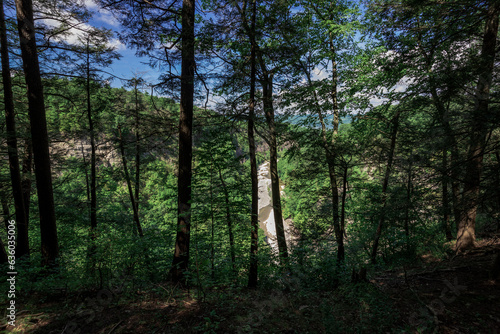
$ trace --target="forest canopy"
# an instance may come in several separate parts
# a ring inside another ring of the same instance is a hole
[[[334,290],[352,312],[344,318],[317,313],[327,324],[317,327],[297,318],[298,332],[420,332],[443,329],[443,315],[431,307],[410,285],[406,269],[432,259],[440,261],[476,253],[487,245],[500,255],[500,103],[497,41],[500,7],[499,1],[313,0],[270,1],[264,0],[213,1],[97,0],[93,1],[7,0],[0,2],[2,81],[0,96],[6,122],[0,122],[0,198],[5,228],[0,228],[0,263],[5,273],[14,272],[18,298],[29,298],[30,294],[72,296],[117,285],[126,293],[149,291],[162,300],[185,294],[205,303],[218,293],[218,307],[235,291],[283,291],[323,298],[318,293]],[[430,315],[425,321],[392,319],[390,302],[374,281],[384,272],[399,269],[409,290]],[[236,329],[224,324],[231,316],[217,315],[215,309],[199,323],[171,322],[163,328],[179,332],[260,332],[256,323]],[[499,319],[485,317],[475,332],[500,326]],[[499,282],[500,262],[498,254],[494,266],[484,275]],[[74,330],[100,332],[86,321],[75,322]],[[151,67],[148,75],[132,70],[141,60]],[[126,77],[114,71],[128,61],[130,70]],[[125,48],[138,58],[122,60]],[[67,330],[56,324],[39,330]],[[276,333],[290,330],[275,323]],[[109,25],[98,24],[105,14]]]

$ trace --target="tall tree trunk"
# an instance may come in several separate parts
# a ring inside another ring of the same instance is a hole
[[[87,54],[86,75],[86,87],[87,109],[87,114],[89,125],[91,152],[91,162],[90,185],[90,228],[91,244],[89,250],[89,256],[93,259],[96,252],[96,244],[95,244],[97,229],[97,206],[96,183],[96,150],[95,137],[94,124],[92,115],[91,94],[90,61],[90,49],[89,40],[87,40],[87,45],[86,50]]]
[[[337,90],[336,79],[337,81],[336,66],[334,56],[332,56],[333,65],[334,67],[332,75],[334,83],[330,95],[332,99],[333,112],[334,116],[334,129],[331,141],[329,142],[327,138],[327,134],[326,125],[319,101],[318,95],[316,90],[313,90],[313,95],[316,109],[321,126],[321,137],[326,160],[328,167],[328,173],[330,184],[332,203],[332,214],[334,231],[338,249],[337,254],[337,264],[339,265],[345,260],[344,232],[340,222],[339,221],[339,199],[336,172],[335,168],[336,158],[334,145],[338,132],[339,115],[336,90]],[[301,67],[307,79],[310,86],[312,86],[312,81],[309,68],[302,63]]]
[[[210,254],[211,268],[211,276],[212,280],[215,280],[215,247],[214,243],[215,229],[214,223],[215,223],[214,213],[213,200],[213,162],[212,162],[210,167],[210,188],[209,192],[210,198],[210,202],[211,224],[211,250]]]
[[[273,207],[280,259],[282,264],[286,265],[288,253],[283,223],[280,194],[279,178],[277,168],[277,153],[276,130],[274,118],[273,93],[273,73],[268,70],[261,50],[255,39],[255,25],[252,31],[252,26],[248,24],[246,10],[247,2],[244,2],[243,10],[236,1],[234,4],[240,13],[244,28],[255,52],[256,60],[260,66],[262,73],[261,83],[263,90],[263,104],[264,112],[269,131],[270,161],[271,184]]]
[[[30,205],[31,199],[32,175],[32,163],[33,151],[32,147],[31,138],[27,137],[25,143],[24,156],[22,166],[22,183],[24,204],[26,212],[26,221],[29,228]]]
[[[87,164],[85,156],[85,150],[84,152],[83,141],[81,144],[81,149],[83,162],[83,166],[85,174],[86,188],[87,201],[90,205],[91,198],[90,200],[90,185],[88,172],[87,168]]]
[[[181,70],[181,93],[179,127],[179,157],[178,188],[178,214],[177,231],[174,256],[171,273],[173,281],[186,283],[184,274],[188,270],[189,258],[191,202],[192,160],[192,133],[193,111],[195,57],[194,40],[195,0],[183,0],[182,15],[182,29],[181,36],[182,42],[181,57],[182,61]]]
[[[137,216],[136,223],[138,227],[139,234],[141,237],[143,236],[142,229],[143,228],[139,229],[140,225],[139,218],[139,206],[140,184],[140,158],[141,154],[140,149],[140,132],[139,128],[140,124],[139,109],[139,104],[138,95],[137,82],[136,80],[134,89],[135,95],[135,129],[136,143],[135,147],[136,151],[135,162],[135,191],[134,195],[135,205],[135,211]]]
[[[286,265],[286,261],[288,254],[283,222],[282,213],[280,194],[281,189],[280,188],[277,164],[277,145],[275,119],[273,101],[273,80],[272,75],[265,74],[266,79],[262,80],[264,112],[268,126],[269,132],[270,160],[270,169],[271,181],[272,199],[278,246],[279,254],[282,264]]]
[[[323,119],[322,122],[322,130],[325,137],[325,150],[326,150],[329,172],[330,185],[332,194],[332,210],[334,230],[338,247],[337,258],[337,264],[340,265],[340,263],[344,261],[345,255],[344,249],[343,232],[340,226],[339,219],[339,198],[335,166],[336,154],[335,144],[339,126],[339,113],[337,91],[337,73],[336,52],[333,41],[333,33],[330,31],[329,36],[330,50],[332,65],[332,86],[330,94],[331,95],[333,112],[334,117],[333,122],[333,131],[331,143],[331,147],[328,149],[326,142],[326,130]]]
[[[133,210],[133,216],[139,236],[143,238],[143,233],[141,225],[139,219],[137,208],[137,204],[135,201],[134,193],[132,189],[131,180],[128,170],[127,164],[124,147],[123,139],[121,130],[121,126],[119,124],[118,128],[119,140],[120,151],[122,156],[122,160],[124,171],[126,181]]]
[[[233,230],[232,223],[231,214],[231,210],[229,198],[229,192],[226,184],[222,175],[222,171],[220,167],[221,166],[217,166],[219,178],[221,182],[222,187],[224,195],[225,202],[226,216],[226,221],[228,228],[229,239],[230,247],[230,252],[232,264],[232,268],[234,272],[236,272],[235,259],[235,246]]]
[[[17,242],[16,245],[16,257],[20,257],[25,256],[29,258],[30,253],[29,244],[28,228],[22,186],[19,162],[15,118],[14,101],[10,74],[10,69],[8,47],[3,0],[0,0],[0,33],[2,72],[5,112],[9,165],[16,215]]]
[[[433,103],[441,118],[442,125],[445,132],[445,144],[444,151],[451,150],[450,163],[450,170],[446,169],[443,172],[443,182],[448,179],[448,174],[450,177],[450,181],[452,189],[452,202],[454,219],[457,226],[460,219],[460,189],[459,178],[460,171],[458,147],[456,138],[450,123],[449,114],[449,107],[446,107],[443,101],[438,94],[437,84],[434,77],[431,73],[428,78]],[[422,54],[427,61],[427,72],[432,73],[431,56],[425,53]],[[425,49],[419,48],[423,51]]]
[[[337,259],[338,264],[340,264],[340,262],[344,261],[345,257],[344,237],[345,235],[345,207],[347,192],[347,183],[348,185],[347,178],[348,169],[347,162],[344,168],[343,181],[343,185],[341,201],[340,225],[340,231],[342,238],[340,244],[337,240],[338,246],[338,252]]]
[[[251,29],[251,66],[250,89],[249,114],[247,127],[251,170],[251,196],[252,200],[251,205],[251,237],[250,260],[249,278],[248,287],[253,288],[257,287],[258,275],[258,260],[257,256],[258,252],[258,230],[259,226],[258,217],[258,180],[254,131],[255,103],[256,64],[255,45],[256,4],[256,0],[252,0],[252,6]]]
[[[406,206],[405,215],[404,226],[406,241],[406,248],[409,253],[410,247],[410,227],[409,229],[410,223],[410,212],[412,200],[412,170],[413,164],[412,157],[413,159],[413,154],[414,153],[410,152],[410,160],[408,164],[407,180],[406,189],[407,192],[406,197]]]
[[[450,241],[453,239],[449,214],[449,210],[448,187],[448,176],[447,178],[448,160],[447,151],[448,150],[444,149],[442,155],[442,171],[443,169],[442,176],[442,208],[443,220],[445,235],[448,241]]]
[[[497,162],[496,184],[496,190],[497,210],[497,216],[498,214],[497,223],[497,232],[499,232],[500,230],[500,211],[499,213],[500,207],[500,149],[496,148],[498,149],[495,152],[495,154]]]
[[[386,205],[388,184],[392,168],[393,161],[396,144],[396,140],[399,122],[400,111],[397,111],[392,121],[393,123],[393,127],[391,137],[390,151],[389,152],[387,165],[382,187],[381,202],[381,209],[379,221],[376,232],[372,249],[371,257],[371,261],[374,265],[376,262],[376,258],[379,242],[384,224],[385,220]]]
[[[5,231],[8,232],[9,223],[8,222],[10,218],[10,213],[8,203],[6,197],[2,194],[1,199],[0,197],[2,208],[2,213],[5,227]]]
[[[21,52],[26,83],[29,108],[29,115],[34,156],[34,160],[36,168],[35,172],[38,197],[41,239],[42,266],[55,265],[57,259],[59,255],[59,250],[53,193],[50,157],[49,154],[49,145],[44,102],[43,91],[36,47],[35,32],[33,16],[32,0],[15,0],[20,41]]]
[[[487,18],[486,17],[485,29],[479,65],[480,74],[475,95],[475,105],[472,114],[472,122],[471,136],[466,171],[462,201],[463,212],[459,222],[457,236],[456,250],[461,251],[470,248],[475,247],[475,225],[480,193],[480,183],[483,165],[483,157],[488,129],[489,98],[493,72],[494,68],[494,61],[496,50],[496,41],[498,30],[500,4],[492,0],[489,6]]]

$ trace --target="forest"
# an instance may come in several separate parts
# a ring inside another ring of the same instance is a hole
[[[5,122],[0,122],[0,204],[1,333],[498,333],[500,326],[500,87],[499,26],[500,4],[499,0],[164,0],[0,0],[1,101]],[[113,71],[127,49],[150,67],[152,76],[130,69],[126,78]],[[104,16],[112,25],[99,25]]]

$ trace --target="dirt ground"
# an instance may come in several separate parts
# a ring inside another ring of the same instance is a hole
[[[0,333],[100,333],[104,334],[123,333],[354,333],[500,333],[500,282],[491,279],[490,272],[494,257],[500,253],[500,242],[497,238],[480,242],[479,247],[463,254],[451,256],[446,260],[438,260],[426,255],[418,266],[397,268],[393,270],[368,272],[368,283],[345,283],[333,291],[316,291],[298,288],[275,290],[252,290],[230,287],[215,287],[208,291],[185,291],[169,284],[157,285],[149,289],[125,293],[112,288],[71,294],[33,295],[23,301],[23,309],[17,313],[16,328],[7,327],[3,316]]]

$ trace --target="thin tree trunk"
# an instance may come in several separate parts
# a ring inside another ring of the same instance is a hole
[[[214,217],[213,196],[213,162],[212,162],[210,167],[210,188],[209,192],[210,196],[210,202],[211,224],[211,250],[210,254],[211,266],[211,274],[212,280],[215,280],[215,264],[214,266],[215,259],[215,255],[214,236],[215,228],[214,224],[215,220]]]
[[[500,151],[498,148],[495,153],[496,158],[497,162],[496,184],[496,188],[497,206],[497,216],[498,214],[497,223],[497,232],[500,231],[500,211],[499,213],[500,207]]]
[[[489,99],[496,50],[496,41],[498,30],[500,5],[496,2],[491,2],[488,10],[488,14],[486,19],[480,63],[480,76],[477,84],[477,88],[475,98],[475,105],[472,115],[472,122],[471,137],[468,156],[462,201],[463,212],[458,226],[456,250],[461,251],[466,249],[475,247],[475,227],[477,211],[479,203],[480,186],[483,163],[483,156],[488,130]]]
[[[255,55],[262,72],[261,84],[263,89],[263,106],[270,137],[268,142],[270,147],[270,169],[273,206],[279,252],[281,263],[286,265],[288,254],[287,246],[284,231],[280,195],[280,191],[279,178],[277,168],[277,153],[276,130],[274,118],[273,95],[273,74],[268,70],[261,50],[254,37],[255,35],[252,29],[248,24],[246,13],[246,2],[243,10],[236,2],[235,5],[240,13],[244,28],[255,51]]]
[[[339,199],[335,163],[336,158],[334,150],[334,146],[338,131],[338,109],[336,89],[337,83],[333,84],[331,95],[334,117],[334,130],[331,142],[328,142],[327,135],[326,125],[319,102],[316,90],[313,90],[313,94],[316,108],[321,126],[321,136],[326,160],[328,167],[328,172],[330,183],[332,202],[332,214],[334,231],[338,248],[337,255],[337,264],[339,265],[345,260],[344,233],[339,220]],[[307,78],[309,86],[312,86],[312,80],[308,68],[302,64],[302,69]],[[336,67],[332,72],[333,79],[336,83]],[[334,58],[332,63],[335,65]]]
[[[283,223],[280,193],[281,189],[280,188],[277,164],[277,148],[276,129],[274,117],[273,96],[272,75],[266,75],[266,79],[262,81],[263,91],[263,95],[264,111],[269,130],[270,164],[271,185],[274,216],[275,221],[277,238],[279,254],[282,264],[286,265],[286,260],[288,256],[288,253]]]
[[[257,256],[258,252],[258,230],[259,226],[258,217],[258,180],[254,131],[255,103],[256,64],[255,46],[255,42],[256,4],[256,0],[252,0],[252,7],[251,30],[251,66],[250,89],[249,115],[247,127],[251,170],[251,182],[252,186],[251,193],[252,200],[251,207],[251,237],[250,260],[249,278],[248,287],[253,288],[257,287],[258,275],[258,260]]]
[[[335,149],[335,144],[339,126],[339,113],[337,93],[337,75],[336,54],[333,39],[333,33],[330,31],[329,36],[330,50],[332,65],[332,88],[330,93],[332,101],[333,115],[334,115],[333,126],[334,127],[332,137],[330,150],[325,146],[329,170],[329,176],[332,195],[332,210],[334,230],[338,247],[337,258],[337,264],[339,265],[344,261],[345,255],[343,237],[343,232],[339,223],[339,199],[335,165],[336,156]],[[326,129],[324,126],[324,121],[322,121],[322,130],[326,140]]]
[[[396,140],[399,122],[400,111],[397,111],[392,121],[393,125],[390,148],[387,165],[382,187],[381,204],[381,211],[379,221],[376,232],[372,249],[371,257],[371,261],[374,265],[376,262],[376,258],[379,242],[384,224],[385,220],[386,204],[388,184],[390,176],[392,170],[392,166],[396,144]]]
[[[139,236],[143,238],[143,233],[141,225],[139,219],[139,217],[133,191],[132,189],[131,180],[128,170],[123,141],[122,133],[121,131],[121,127],[119,124],[118,128],[119,140],[120,151],[122,156],[122,160],[124,171],[126,181],[133,210],[133,216]]]
[[[338,262],[340,262],[344,261],[345,257],[344,237],[345,231],[345,207],[347,192],[347,178],[348,168],[347,163],[344,168],[343,183],[342,195],[341,199],[341,203],[340,226],[340,232],[342,236],[340,244],[338,241],[338,257],[337,255]]]
[[[91,258],[92,268],[94,268],[95,262],[96,245],[95,242],[97,235],[97,206],[96,183],[96,150],[94,124],[92,115],[91,94],[90,61],[90,51],[89,40],[87,40],[86,53],[87,51],[86,78],[86,88],[87,110],[87,115],[89,126],[89,130],[91,150],[91,162],[90,185],[90,228],[91,244],[89,248],[89,257]]]
[[[142,238],[143,235],[142,233],[142,229],[143,228],[139,229],[140,225],[139,218],[139,206],[140,184],[140,141],[140,135],[139,128],[140,124],[139,119],[139,108],[138,97],[137,80],[135,83],[135,127],[136,145],[135,150],[136,148],[135,165],[135,191],[134,195],[135,205],[135,211],[137,216],[136,223],[138,227],[139,234]]]
[[[447,151],[448,150],[444,149],[442,155],[442,201],[443,221],[444,225],[445,235],[448,241],[454,240],[452,235],[450,219],[449,214],[449,210],[448,187],[448,180],[447,176],[448,162]]]
[[[26,212],[26,218],[27,226],[29,227],[30,206],[31,198],[32,176],[32,163],[33,151],[32,147],[31,138],[27,137],[25,143],[24,156],[22,166],[22,183],[24,204]]]
[[[41,239],[42,266],[55,265],[59,254],[59,250],[53,193],[50,156],[49,155],[49,145],[42,85],[36,47],[32,0],[15,0],[21,51],[26,82],[29,107],[29,112],[34,158],[36,168],[35,172],[39,206]]]
[[[410,237],[410,228],[409,230],[410,222],[410,212],[412,200],[412,169],[413,165],[412,160],[411,160],[413,156],[411,151],[410,154],[410,160],[408,166],[408,175],[406,189],[407,192],[406,205],[405,215],[404,226],[406,241],[406,248],[408,252],[410,249],[410,243],[409,245]]]
[[[452,202],[454,219],[457,226],[460,219],[460,189],[459,178],[460,171],[458,147],[457,141],[451,126],[449,118],[449,108],[446,108],[438,94],[436,84],[434,79],[431,77],[429,78],[431,94],[434,106],[435,106],[441,117],[442,125],[444,127],[445,135],[445,145],[444,150],[451,150],[450,163],[450,179],[452,190]],[[431,72],[432,67],[430,63],[430,57],[424,53],[424,58],[429,59],[427,63],[427,68],[428,72]],[[448,170],[446,169],[442,172],[447,174],[442,177],[448,177]]]
[[[83,161],[84,173],[85,171],[86,189],[87,201],[90,205],[90,186],[88,173],[87,168],[87,163],[85,158],[85,154],[84,150],[83,143],[81,143],[81,149]]]
[[[9,226],[8,220],[10,219],[10,213],[8,204],[6,199],[3,195],[1,198],[2,212],[5,227],[5,231],[8,232],[8,228]]]
[[[225,200],[226,212],[226,221],[228,228],[229,239],[230,247],[230,252],[232,264],[232,268],[234,272],[236,272],[235,255],[235,245],[233,231],[231,215],[231,211],[229,198],[229,194],[226,183],[225,183],[220,166],[217,166],[219,178],[221,182]]]
[[[1,46],[2,74],[6,124],[6,128],[8,152],[9,164],[16,216],[17,241],[16,246],[16,257],[19,258],[25,256],[29,258],[30,253],[29,244],[28,227],[26,215],[26,211],[24,202],[19,162],[15,118],[14,101],[12,88],[7,39],[3,0],[0,0],[0,24],[1,34],[0,38]]]
[[[181,93],[179,127],[179,161],[178,184],[178,214],[177,231],[175,249],[171,273],[173,281],[187,283],[185,280],[185,273],[188,269],[189,263],[189,256],[191,205],[192,158],[192,133],[193,111],[194,87],[194,79],[195,57],[194,40],[195,0],[183,0],[182,15],[182,28],[181,37],[182,41],[181,56],[182,61],[181,70]]]

